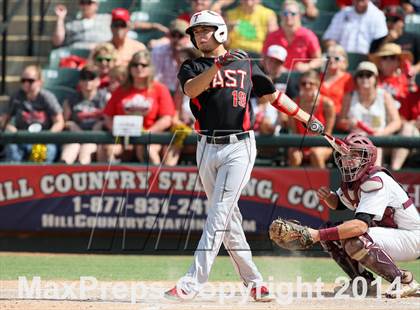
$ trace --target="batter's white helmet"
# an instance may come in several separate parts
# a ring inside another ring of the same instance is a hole
[[[215,40],[220,43],[224,43],[227,39],[228,32],[226,24],[223,18],[217,13],[209,10],[205,10],[196,13],[191,17],[190,24],[188,28],[186,29],[186,33],[190,35],[191,40],[194,46],[197,47],[193,32],[193,28],[197,26],[212,26],[216,28],[214,35]]]

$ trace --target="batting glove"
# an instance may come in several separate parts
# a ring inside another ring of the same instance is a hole
[[[322,135],[323,134],[325,129],[323,125],[319,120],[315,118],[311,118],[309,122],[308,123],[308,128],[310,132]]]
[[[223,66],[226,66],[235,61],[240,60],[246,59],[249,57],[247,53],[245,51],[238,49],[234,50],[230,50],[225,53],[225,54],[215,58],[215,64],[219,69]]]

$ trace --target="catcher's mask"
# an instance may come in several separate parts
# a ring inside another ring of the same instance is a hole
[[[210,26],[215,27],[215,31],[213,35],[216,41],[221,44],[227,41],[228,31],[226,24],[223,18],[217,13],[209,10],[206,10],[195,13],[191,18],[189,28],[186,29],[186,33],[189,34],[192,42],[195,47],[198,48],[195,39],[193,32],[193,28],[199,26]]]
[[[342,177],[343,182],[353,182],[359,180],[368,170],[368,169],[374,165],[377,157],[377,149],[367,137],[356,133],[351,133],[343,140],[348,146],[350,151],[348,155],[343,155],[336,151],[334,151],[334,159],[336,164],[340,170]]]

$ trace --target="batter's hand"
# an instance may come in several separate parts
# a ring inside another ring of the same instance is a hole
[[[323,134],[325,129],[322,123],[317,119],[313,117],[314,118],[311,118],[307,125],[310,132],[311,131],[312,133],[321,134],[319,135]]]
[[[230,50],[225,53],[225,54],[215,58],[215,65],[219,68],[223,66],[225,66],[235,61],[240,60],[246,59],[249,57],[247,53],[245,51],[238,49],[234,50]]]

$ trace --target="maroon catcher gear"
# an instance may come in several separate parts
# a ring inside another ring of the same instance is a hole
[[[348,255],[344,249],[340,240],[336,241],[320,241],[321,246],[323,247],[324,251],[328,252],[331,257],[350,278],[352,280],[359,276],[364,277],[369,283],[374,280],[374,275],[364,268],[358,261],[354,260]],[[324,224],[319,228],[325,228],[337,226],[330,222],[328,222]],[[337,225],[340,223],[336,223]]]
[[[403,271],[398,268],[393,261],[384,250],[374,243],[368,234],[365,234],[360,236],[344,240],[344,249],[350,257],[391,283],[398,277],[403,281]]]
[[[355,133],[350,133],[343,141],[349,146],[349,153],[344,155],[334,150],[334,159],[336,164],[340,170],[343,182],[353,182],[358,180],[363,177],[372,166],[374,166],[377,156],[377,150],[373,143],[365,136]]]

